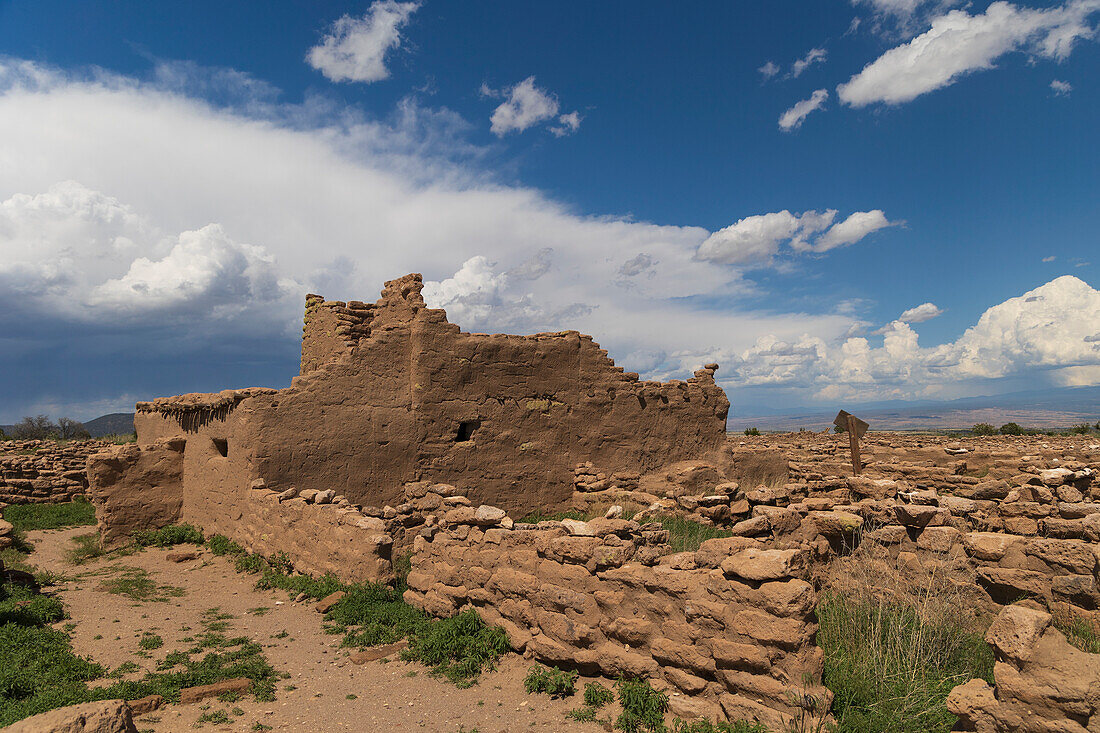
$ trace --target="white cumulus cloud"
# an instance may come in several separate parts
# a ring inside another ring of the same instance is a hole
[[[992,68],[998,59],[1009,52],[1024,51],[1039,57],[1063,61],[1079,39],[1094,37],[1094,30],[1088,23],[1090,16],[1100,10],[1100,0],[1072,0],[1066,4],[1047,9],[1022,8],[1004,1],[992,2],[984,13],[972,15],[963,10],[953,10],[932,20],[930,28],[907,43],[889,50],[836,89],[842,103],[855,107],[863,107],[874,103],[899,104],[954,83],[959,77],[980,70]]]
[[[389,74],[385,61],[387,53],[401,45],[401,29],[419,7],[419,2],[397,2],[393,0],[376,0],[363,17],[355,18],[345,15],[335,22],[319,44],[310,49],[307,55],[308,63],[332,81],[339,82],[345,81],[374,82],[388,78]]]
[[[792,78],[797,78],[809,67],[816,63],[824,63],[827,57],[827,53],[825,49],[821,48],[811,48],[803,58],[795,61],[792,65],[790,74]]]
[[[1050,82],[1050,87],[1056,96],[1067,96],[1071,92],[1073,88],[1071,84],[1067,82],[1055,79]]]
[[[769,265],[785,243],[794,251],[820,253],[856,242],[881,228],[892,225],[881,210],[853,213],[842,222],[833,224],[837,210],[831,209],[821,212],[813,210],[796,215],[787,210],[771,213],[746,217],[712,234],[701,244],[695,257],[703,260],[744,267],[757,267]]]
[[[559,102],[554,95],[536,85],[534,76],[530,76],[506,91],[506,100],[496,108],[491,116],[491,131],[500,137],[511,132],[521,132],[556,116],[559,110]],[[579,127],[579,116],[576,121]]]
[[[843,221],[834,225],[819,238],[813,247],[813,251],[822,252],[839,247],[849,245],[861,240],[870,234],[883,228],[894,225],[886,217],[882,210],[875,209],[870,211],[853,213]]]
[[[800,101],[781,115],[778,123],[780,128],[786,132],[800,127],[804,119],[813,112],[823,107],[828,97],[828,91],[824,89],[818,89],[812,93],[810,98]]]
[[[898,318],[898,320],[907,323],[918,323],[927,321],[942,315],[943,310],[931,302],[927,302],[905,310]]]

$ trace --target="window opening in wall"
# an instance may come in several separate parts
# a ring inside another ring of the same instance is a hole
[[[221,438],[214,438],[213,441],[214,446],[221,456],[226,457],[228,456],[228,443],[227,439]]]
[[[464,442],[471,441],[473,433],[480,427],[481,421],[479,420],[475,420],[471,421],[465,421],[461,422],[457,431],[454,441],[457,442]]]

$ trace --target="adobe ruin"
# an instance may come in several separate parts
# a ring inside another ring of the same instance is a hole
[[[521,336],[466,333],[447,320],[445,311],[425,307],[419,273],[388,282],[377,303],[324,301],[320,296],[307,295],[300,372],[287,389],[253,388],[164,398],[138,403],[135,419],[138,446],[92,462],[93,498],[98,496],[105,541],[125,538],[133,528],[185,521],[239,540],[257,507],[249,505],[249,488],[258,482],[270,489],[330,492],[346,505],[395,506],[404,503],[404,485],[419,481],[463,486],[472,502],[499,506],[517,518],[534,511],[550,512],[567,508],[573,496],[575,466],[586,461],[627,480],[677,461],[705,457],[723,446],[729,401],[713,379],[717,364],[706,365],[687,381],[651,382],[623,370],[588,336],[572,331]],[[143,515],[125,498],[138,493],[117,490],[119,482],[141,485],[141,505],[154,497],[158,511]]]

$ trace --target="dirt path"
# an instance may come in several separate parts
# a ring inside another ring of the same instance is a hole
[[[291,676],[278,683],[275,702],[257,702],[248,697],[232,704],[214,700],[188,705],[170,705],[137,719],[138,729],[148,732],[193,731],[201,714],[225,710],[232,720],[229,724],[202,723],[201,730],[251,731],[258,722],[279,731],[422,731],[495,733],[530,729],[584,733],[604,730],[599,724],[568,721],[566,712],[583,704],[579,694],[563,701],[524,692],[522,680],[530,663],[515,654],[506,655],[496,672],[485,673],[474,687],[464,690],[429,676],[423,666],[394,659],[355,665],[348,660],[349,651],[338,648],[342,637],[323,633],[322,618],[310,602],[294,603],[284,591],[255,591],[255,576],[237,574],[230,561],[203,550],[200,559],[178,564],[166,560],[169,550],[150,548],[136,554],[74,566],[65,558],[73,536],[89,533],[89,527],[28,533],[36,548],[29,561],[70,578],[55,588],[70,613],[71,634],[75,651],[112,669],[131,661],[140,669],[124,678],[139,679],[169,652],[192,646],[185,638],[202,632],[203,613],[215,608],[228,615],[227,636],[246,636],[262,645],[270,664]],[[99,588],[106,572],[117,572],[118,566],[144,570],[163,590],[165,600],[138,602]],[[138,645],[145,631],[162,637],[163,646],[147,652]]]

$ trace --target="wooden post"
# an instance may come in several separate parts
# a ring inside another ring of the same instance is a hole
[[[854,420],[853,416],[848,415],[848,424],[847,431],[849,436],[851,455],[851,460],[853,468],[853,475],[860,475],[862,466],[860,457],[859,444],[859,439],[854,429],[855,426],[852,424]]]
[[[860,475],[862,468],[859,445],[859,438],[868,430],[869,424],[841,409],[834,421],[835,425],[848,433],[850,445],[852,466],[854,475]]]

